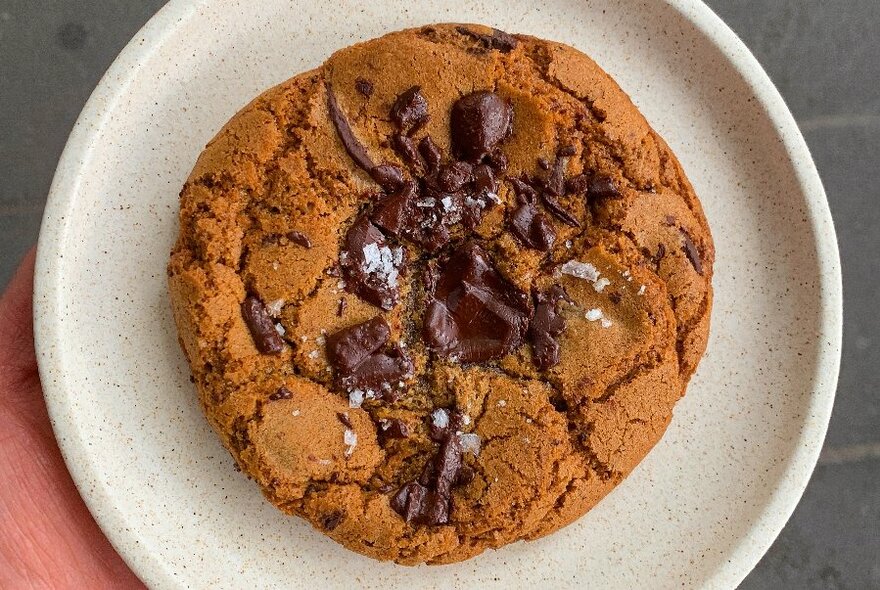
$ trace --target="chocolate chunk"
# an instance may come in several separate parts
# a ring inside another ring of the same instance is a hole
[[[587,192],[589,185],[589,177],[585,174],[581,174],[568,179],[565,184],[565,188],[566,194],[584,194]]]
[[[557,311],[558,303],[563,300],[568,300],[568,296],[560,285],[554,285],[547,293],[538,293],[534,316],[529,329],[529,338],[532,345],[535,363],[539,370],[546,370],[558,364],[560,357],[560,349],[558,338],[566,328],[564,319]]]
[[[354,427],[347,413],[337,412],[336,415],[339,420],[346,428],[351,429]]]
[[[342,375],[338,382],[343,389],[354,388],[380,390],[388,388],[401,379],[410,376],[413,370],[412,363],[397,345],[393,345],[386,351],[373,354],[366,359],[349,375]]]
[[[659,265],[661,261],[666,255],[666,248],[664,244],[660,243],[657,250],[655,254],[651,255],[650,257],[655,265]]]
[[[413,86],[398,96],[393,105],[390,113],[392,121],[402,130],[406,130],[416,126],[420,126],[424,124],[428,117],[428,103],[420,91],[420,86]]]
[[[488,163],[495,169],[499,171],[506,171],[509,165],[507,156],[503,152],[501,149],[495,149],[488,157]]]
[[[618,292],[613,292],[609,294],[609,299],[613,304],[618,305],[621,303],[622,299],[622,295]]]
[[[487,35],[470,30],[465,27],[459,26],[455,30],[461,34],[472,38],[478,41],[487,49],[494,49],[504,53],[508,53],[517,47],[518,42],[515,37],[503,31],[494,28],[491,35]]]
[[[392,498],[390,502],[391,507],[402,516],[407,523],[412,523],[417,521],[425,511],[425,501],[428,494],[428,489],[416,482],[410,482],[401,487],[399,491]]]
[[[372,218],[376,224],[395,236],[402,237],[415,242],[430,252],[435,252],[449,241],[450,235],[446,224],[448,215],[442,200],[447,198],[452,199],[453,210],[461,207],[456,205],[457,197],[433,192],[426,187],[424,195],[417,195],[415,184],[410,182],[378,203]]]
[[[292,392],[282,385],[277,391],[269,395],[268,400],[273,401],[291,399],[293,396]]]
[[[459,99],[452,107],[450,125],[453,150],[465,160],[477,161],[490,152],[512,132],[513,109],[509,103],[496,94],[488,91],[477,91]]]
[[[475,473],[474,469],[469,466],[463,463],[459,472],[454,485],[457,487],[460,486],[464,486],[472,482],[475,477]]]
[[[458,161],[442,168],[439,172],[437,180],[438,187],[443,191],[450,193],[458,191],[474,179],[473,166],[465,162]]]
[[[703,275],[703,265],[699,251],[688,233],[684,229],[681,230],[684,251],[687,257],[698,274]]]
[[[526,332],[532,307],[527,295],[508,282],[495,270],[484,251],[477,244],[465,244],[455,251],[443,266],[429,294],[429,304],[424,317],[423,336],[429,347],[442,356],[455,358],[464,363],[481,362],[502,357],[519,346]]]
[[[514,192],[517,198],[517,202],[521,204],[533,203],[537,200],[538,194],[536,189],[524,181],[517,178],[510,178],[509,180],[514,190]]]
[[[404,439],[410,437],[410,432],[406,423],[399,419],[391,419],[383,423],[381,427],[380,434],[384,439]]]
[[[410,217],[415,207],[414,201],[417,196],[415,192],[416,188],[413,183],[405,183],[402,187],[381,201],[376,207],[371,220],[380,227],[395,236],[403,236],[409,225]]]
[[[550,163],[547,159],[543,157],[539,157],[538,160],[538,164],[540,168],[544,170],[548,170],[552,167]]]
[[[347,300],[345,297],[341,297],[339,301],[336,314],[338,317],[342,317],[347,307]]]
[[[346,289],[368,302],[384,310],[391,310],[399,299],[398,279],[405,263],[405,251],[400,247],[393,249],[387,245],[384,234],[366,216],[362,216],[350,228],[346,237],[344,254],[341,258],[341,265],[346,284]]]
[[[396,344],[383,350],[390,337],[390,329],[384,318],[378,316],[363,323],[343,329],[327,337],[327,351],[328,359],[336,371],[336,384],[343,389],[354,388],[380,390],[387,387],[412,373],[413,365]]]
[[[439,168],[440,163],[442,159],[442,153],[439,147],[434,142],[430,136],[425,136],[419,143],[418,148],[419,152],[424,159],[426,167],[426,171],[429,173],[435,173]]]
[[[672,215],[666,215],[664,221],[665,225],[670,226],[668,227],[673,227],[677,225],[677,221],[675,217]]]
[[[441,444],[439,452],[435,458],[434,474],[436,482],[435,486],[438,495],[448,498],[462,464],[462,450],[460,445],[456,436],[451,436]]]
[[[275,325],[264,304],[256,296],[248,295],[241,306],[242,315],[248,327],[257,348],[261,353],[274,355],[280,353],[284,347],[282,338],[276,329]]]
[[[290,241],[307,249],[310,249],[312,246],[310,239],[304,234],[298,231],[291,231],[286,234],[286,236]]]
[[[390,328],[382,316],[377,316],[370,320],[338,331],[326,338],[327,354],[329,362],[339,371],[346,373],[351,373],[368,358],[382,348],[390,340]]]
[[[587,193],[589,199],[619,198],[620,194],[617,182],[610,176],[601,175],[595,176],[589,181]]]
[[[541,194],[544,205],[551,213],[563,222],[572,227],[577,228],[581,227],[580,222],[572,215],[561,206],[556,197],[545,191]]]
[[[556,233],[546,216],[539,212],[533,203],[523,203],[513,213],[511,219],[511,231],[524,245],[543,252],[549,251],[555,243]]]
[[[334,511],[329,514],[322,517],[321,522],[323,528],[328,531],[333,531],[340,524],[344,517],[345,513],[341,511]]]
[[[415,142],[412,138],[403,134],[395,134],[392,139],[394,149],[398,152],[406,163],[411,166],[422,166],[423,162]]]
[[[359,77],[355,81],[355,86],[356,90],[366,98],[370,98],[374,91],[374,87],[372,82],[364,78]]]
[[[379,184],[386,191],[393,191],[403,185],[404,181],[403,171],[397,166],[392,164],[384,163],[370,170],[371,176],[375,182]]]
[[[328,107],[331,120],[346,151],[355,163],[361,168],[368,172],[373,169],[375,165],[367,153],[365,148],[354,135],[348,122],[339,106],[335,95],[329,82],[326,86]]]
[[[558,155],[547,178],[545,185],[545,191],[554,196],[560,196],[564,193],[565,185],[564,180],[565,160],[563,157]]]
[[[497,194],[497,183],[491,167],[485,164],[480,164],[473,169],[474,181],[474,187],[477,193],[485,194],[489,193],[493,194]]]

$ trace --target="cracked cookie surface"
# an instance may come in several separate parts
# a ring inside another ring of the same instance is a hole
[[[181,193],[180,233],[169,263],[170,293],[180,341],[189,362],[206,416],[241,468],[279,509],[301,517],[348,548],[372,557],[407,564],[456,562],[512,542],[547,535],[582,516],[627,476],[661,437],[707,345],[714,246],[699,202],[674,155],[612,79],[584,54],[564,45],[472,25],[434,25],[390,34],[340,51],[320,67],[272,88],[240,111],[206,147]]]

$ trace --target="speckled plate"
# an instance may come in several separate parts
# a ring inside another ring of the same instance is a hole
[[[777,535],[799,499],[817,458],[832,407],[841,344],[841,278],[834,230],[821,183],[797,125],[765,73],[735,35],[703,4],[695,0],[541,0],[422,1],[330,0],[172,0],[129,44],[99,85],[74,128],[52,186],[40,240],[35,297],[36,332],[41,375],[55,431],[74,479],[102,528],[138,575],[155,588],[533,588],[727,588],[735,586],[752,568]],[[177,340],[166,291],[165,265],[177,228],[178,192],[202,147],[234,112],[267,87],[320,63],[335,49],[400,28],[437,21],[480,22],[569,43],[593,56],[628,92],[680,158],[705,206],[717,245],[715,312],[709,350],[664,439],[624,483],[583,519],[546,539],[515,545],[451,566],[408,568],[372,561],[343,549],[300,520],[283,516],[238,472],[202,417]]]

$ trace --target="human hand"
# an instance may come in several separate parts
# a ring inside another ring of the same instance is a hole
[[[34,348],[32,320],[32,299],[35,251],[30,250],[0,300],[0,588],[103,589],[143,588],[142,584],[129,569],[110,544],[89,513],[64,464],[50,424],[40,385]]]

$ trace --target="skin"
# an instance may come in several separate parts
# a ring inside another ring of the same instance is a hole
[[[52,588],[131,589],[144,587],[116,552],[96,524],[79,494],[65,466],[50,424],[40,385],[34,348],[32,320],[32,300],[35,251],[31,250],[24,259],[0,300],[0,475],[0,588]]]

